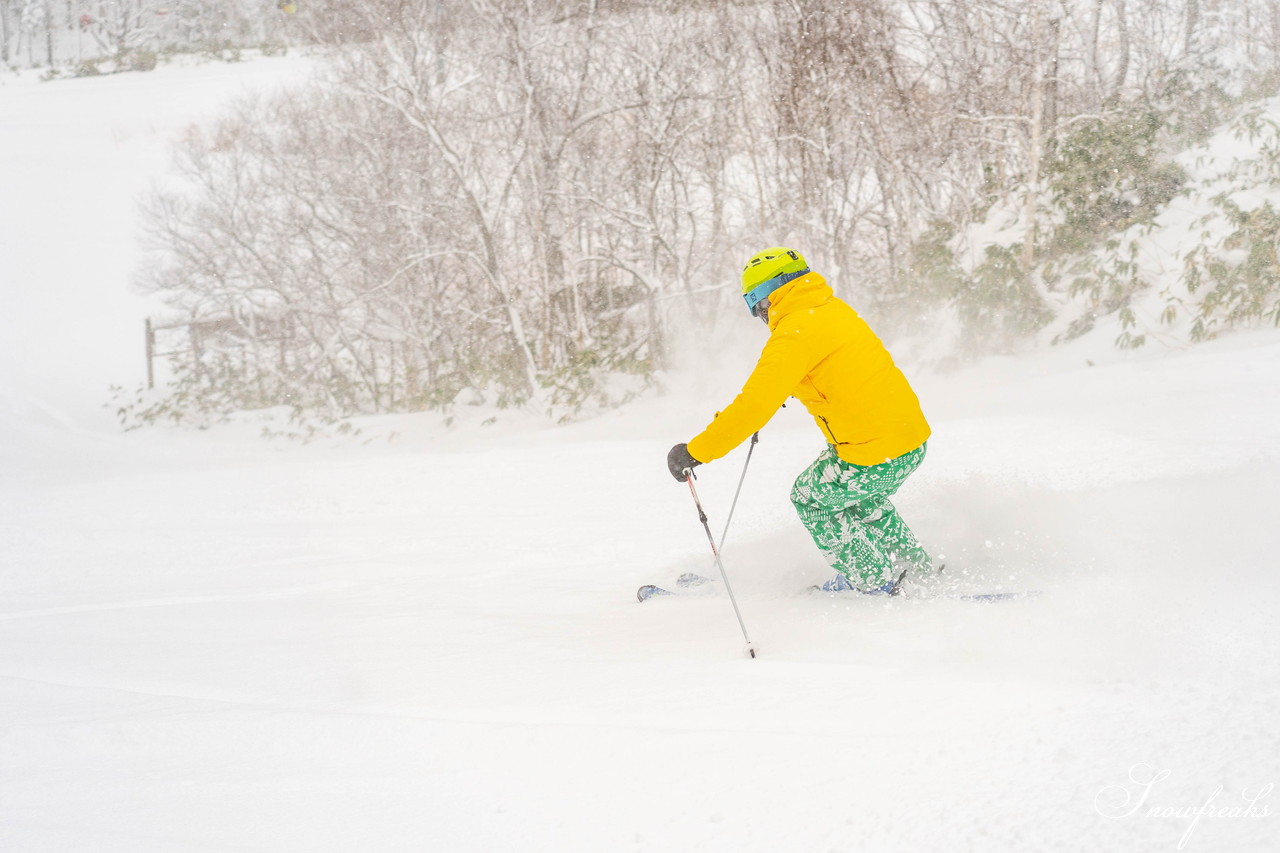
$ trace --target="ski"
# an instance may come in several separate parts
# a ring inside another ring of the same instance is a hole
[[[713,581],[716,579],[692,573],[684,573],[676,580],[676,586],[681,590],[688,590],[695,589]],[[669,595],[676,595],[681,593],[653,584],[644,584],[637,591],[637,599],[642,602],[654,596]]]
[[[926,595],[902,594],[900,577],[892,591],[876,590],[869,592],[853,589],[837,591],[824,591],[818,586],[809,587],[808,591],[811,595],[842,596],[855,591],[859,597],[877,597],[900,596],[904,600],[954,600],[978,603],[994,603],[1034,599],[1042,593],[1038,590],[1004,591],[977,593],[961,593]],[[638,601],[643,602],[658,596],[687,596],[705,585],[715,583],[717,579],[693,573],[685,573],[677,578],[673,589],[653,584],[645,584],[638,588],[636,595]]]
[[[958,595],[949,597],[961,600],[979,602],[997,602],[1032,599],[1041,595],[1040,591],[1031,590],[1029,591],[1016,591],[970,594]]]
[[[900,595],[902,599],[908,601],[948,600],[982,603],[994,603],[1034,599],[1042,593],[1037,590],[1006,591],[979,593],[960,593],[916,594],[907,593]],[[814,595],[824,595],[830,597],[844,597],[851,591],[839,591],[835,592],[825,591],[818,587],[810,587],[810,593]],[[868,592],[856,590],[860,597],[886,597],[896,593],[886,593],[879,590]]]
[[[821,592],[830,593],[856,592],[864,595],[881,596],[899,596],[902,592],[902,584],[907,575],[907,570],[903,570],[896,579],[874,588],[859,588],[842,575],[838,575],[830,581],[821,585],[814,585],[809,587],[809,593]]]
[[[992,603],[1033,598],[1040,596],[1040,591],[998,591],[979,593],[966,593],[955,590],[948,592],[933,590],[909,590],[903,586],[908,573],[905,569],[892,581],[874,589],[860,589],[840,576],[820,586],[816,585],[809,588],[810,594],[824,593],[829,595],[855,592],[861,595],[876,596],[901,596],[906,599],[917,600],[937,599],[958,600],[983,603]],[[947,567],[943,564],[937,568],[936,572],[940,577]],[[947,578],[955,577],[952,572]],[[840,580],[839,584],[835,585],[835,580]]]
[[[672,595],[677,594],[671,591],[653,584],[645,584],[638,588],[637,593],[637,597],[638,601],[643,602],[654,596],[665,595]]]

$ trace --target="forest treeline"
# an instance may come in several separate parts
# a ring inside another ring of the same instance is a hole
[[[724,312],[738,310],[732,284],[742,259],[765,244],[793,243],[830,273],[838,288],[890,334],[915,330],[941,312],[962,330],[954,343],[964,353],[1000,350],[1046,327],[1067,290],[1085,297],[1095,308],[1067,332],[1078,335],[1097,315],[1124,311],[1141,282],[1126,271],[1115,237],[1150,219],[1187,185],[1171,154],[1198,141],[1246,101],[1274,93],[1280,80],[1280,3],[1275,0],[954,0],[764,0],[760,2],[644,0],[459,0],[447,3],[355,0],[298,5],[292,27],[324,57],[313,82],[281,96],[243,102],[215,127],[192,132],[180,147],[180,185],[148,203],[148,221],[161,258],[144,283],[165,295],[180,333],[164,391],[126,408],[140,422],[279,405],[334,415],[449,408],[463,401],[536,406],[558,416],[620,399],[661,370],[671,334],[710,333]],[[1263,292],[1234,322],[1265,315],[1275,300]]]

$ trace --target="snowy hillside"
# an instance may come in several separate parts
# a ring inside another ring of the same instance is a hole
[[[928,459],[897,502],[964,591],[1039,591],[1039,597],[1005,603],[828,597],[803,591],[828,575],[786,501],[791,479],[820,449],[820,437],[798,406],[783,410],[762,433],[723,555],[760,658],[748,660],[728,599],[714,594],[636,603],[635,587],[713,568],[688,491],[670,480],[662,460],[735,394],[764,329],[744,318],[722,364],[677,375],[672,393],[570,427],[486,412],[445,428],[426,418],[381,418],[364,424],[374,442],[303,446],[259,441],[252,425],[201,432],[116,431],[105,386],[140,381],[145,301],[131,293],[137,195],[166,173],[166,143],[246,87],[279,86],[307,75],[306,61],[281,59],[45,84],[0,77],[0,262],[0,851],[718,851],[1127,850],[1271,851],[1279,847],[1280,539],[1273,518],[1280,490],[1280,331],[1248,332],[1201,346],[1115,351],[1109,331],[1017,359],[995,359],[956,374],[932,375],[906,364],[934,428]],[[718,534],[740,475],[746,448],[700,471],[699,490]]]

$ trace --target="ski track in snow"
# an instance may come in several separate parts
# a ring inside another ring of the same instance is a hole
[[[282,60],[50,84],[0,76],[0,159],[28,166],[0,174],[0,332],[0,665],[0,851],[561,851],[1280,850],[1280,754],[1280,593],[1274,513],[1280,488],[1280,332],[1260,330],[1189,350],[1119,353],[1099,339],[946,374],[913,373],[935,431],[927,460],[897,501],[961,590],[1040,589],[1039,599],[998,604],[811,596],[801,591],[829,576],[786,503],[791,479],[819,450],[811,422],[793,405],[764,429],[723,554],[760,659],[747,660],[733,612],[722,595],[634,602],[636,586],[714,569],[687,490],[670,482],[662,458],[732,396],[750,364],[731,362],[674,381],[670,394],[561,429],[509,412],[490,427],[464,412],[448,430],[425,418],[369,419],[368,435],[401,432],[400,441],[300,446],[261,443],[249,427],[116,434],[101,407],[107,384],[136,382],[143,302],[129,293],[131,199],[165,171],[164,141],[244,86],[305,75],[306,62]],[[699,490],[718,538],[746,450],[700,470]],[[81,229],[76,253],[62,247],[70,214]],[[1206,801],[1237,813],[1190,818]]]

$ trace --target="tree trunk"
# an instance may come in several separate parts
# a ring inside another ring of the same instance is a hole
[[[1025,202],[1025,216],[1026,222],[1022,258],[1023,272],[1029,288],[1035,260],[1035,248],[1037,227],[1036,214],[1042,152],[1042,127],[1044,107],[1044,83],[1040,71],[1041,33],[1041,10],[1038,3],[1033,11],[1030,98],[1030,141],[1028,157],[1028,172]]]
[[[1189,56],[1194,52],[1199,21],[1200,9],[1199,0],[1187,0],[1185,12],[1184,54]]]
[[[1117,21],[1118,57],[1117,65],[1108,96],[1113,97],[1118,95],[1123,87],[1127,78],[1130,58],[1130,39],[1126,19],[1126,0],[1115,0]]]
[[[1056,131],[1057,117],[1059,54],[1061,23],[1060,18],[1054,18],[1049,21],[1049,54],[1047,71],[1044,82],[1044,114],[1043,125],[1046,149],[1052,150]]]
[[[1104,0],[1094,0],[1091,30],[1088,51],[1090,71],[1092,75],[1096,93],[1099,103],[1103,98],[1103,82],[1098,49],[1100,37],[1101,17]]]
[[[0,64],[8,64],[9,58],[9,0],[0,0]]]

